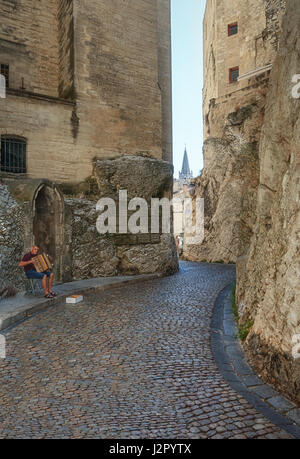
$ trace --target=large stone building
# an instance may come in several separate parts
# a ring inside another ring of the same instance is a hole
[[[219,0],[207,0],[203,29],[204,33],[204,78],[203,100],[204,132],[204,168],[200,178],[196,180],[195,197],[205,198],[205,237],[201,246],[189,246],[184,249],[185,255],[188,259],[200,261],[227,262],[236,262],[238,257],[246,253],[255,224],[255,207],[259,176],[259,167],[258,148],[272,66],[277,53],[281,29],[282,17],[285,11],[285,0],[251,0],[246,2]]]
[[[58,277],[62,280],[127,272],[151,272],[160,265],[167,270],[176,268],[172,239],[162,235],[140,235],[101,239],[95,228],[94,201],[108,194],[116,198],[118,189],[128,189],[128,198],[136,196],[150,198],[144,184],[151,181],[152,197],[170,196],[172,192],[171,64],[170,41],[170,0],[16,0],[12,1],[0,0],[0,65],[7,82],[6,99],[0,99],[1,177],[2,187],[7,186],[12,199],[25,209],[24,238],[24,250],[36,242],[56,258]],[[91,256],[94,247],[99,252],[96,258]],[[17,262],[19,252],[14,252],[13,263]],[[164,251],[168,256],[161,264]]]
[[[218,137],[222,136],[224,121],[230,113],[247,104],[259,94],[267,84],[278,45],[282,16],[285,10],[285,0],[249,0],[245,2],[234,0],[230,2],[223,0],[207,0],[203,27],[204,39],[204,81],[203,98],[204,132],[205,140],[210,137]],[[205,157],[206,165],[209,158]]]
[[[0,30],[0,64],[5,67],[8,77],[7,99],[1,103],[0,122],[0,135],[18,136],[26,142],[26,175],[31,178],[45,178],[59,182],[80,182],[90,176],[93,170],[93,158],[112,158],[123,155],[145,155],[172,163],[171,138],[170,35],[169,0],[132,0],[128,1],[82,0],[19,0],[11,2],[0,0],[1,25]],[[11,166],[5,163],[2,157],[1,170],[10,172]]]

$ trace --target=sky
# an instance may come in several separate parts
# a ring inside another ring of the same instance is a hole
[[[203,166],[202,148],[203,144],[202,101],[203,75],[203,48],[202,25],[204,15],[206,0],[171,0],[172,22],[172,68],[173,102],[173,150],[175,173],[175,178],[178,178],[178,174],[181,169],[185,145],[186,145],[191,169],[196,178]]]

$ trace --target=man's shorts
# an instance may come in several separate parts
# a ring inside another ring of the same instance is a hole
[[[43,279],[45,275],[49,278],[50,277],[52,273],[50,271],[46,271],[42,273],[40,273],[34,270],[31,270],[26,272],[26,275],[28,279],[36,279],[41,280]]]

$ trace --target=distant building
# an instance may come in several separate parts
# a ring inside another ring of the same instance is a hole
[[[173,211],[174,223],[174,232],[175,236],[180,235],[184,237],[184,233],[185,229],[184,225],[185,221],[184,216],[184,200],[193,196],[195,187],[193,180],[193,173],[190,169],[187,151],[187,149],[185,148],[182,166],[182,169],[179,173],[179,180],[177,179],[174,180],[173,192],[173,196],[178,202],[174,201]]]
[[[181,172],[179,172],[179,180],[186,181],[184,182],[191,180],[193,177],[193,172],[190,170],[188,156],[186,148],[185,149],[183,161],[182,168]]]

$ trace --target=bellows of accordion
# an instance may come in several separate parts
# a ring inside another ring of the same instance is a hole
[[[52,270],[52,264],[46,254],[42,254],[41,255],[37,255],[37,256],[32,258],[32,262],[33,262],[37,272],[42,272],[40,273],[50,270]]]

